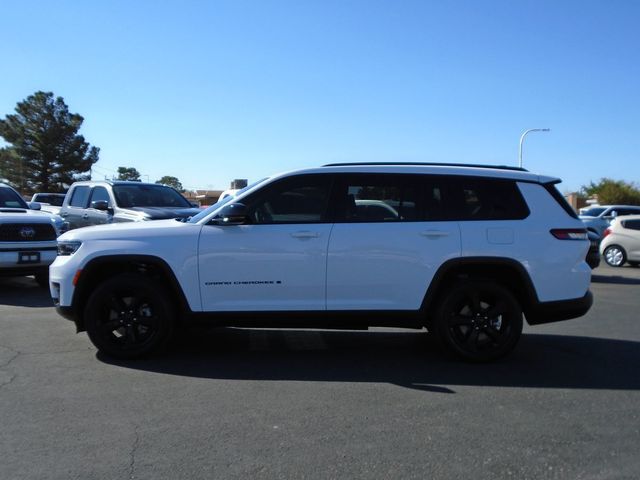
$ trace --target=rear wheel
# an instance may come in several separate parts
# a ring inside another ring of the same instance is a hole
[[[621,246],[617,245],[610,245],[604,250],[603,255],[606,263],[613,267],[619,267],[623,266],[626,260],[626,252]]]
[[[127,359],[138,358],[158,351],[165,347],[172,335],[174,320],[174,309],[170,300],[170,296],[162,286],[147,277],[137,274],[123,274],[108,279],[98,286],[88,300],[85,310],[85,324],[89,337],[98,350],[112,357]]]
[[[522,310],[517,300],[509,290],[499,284],[489,281],[469,281],[455,284],[448,292],[443,300],[434,323],[435,331],[440,341],[447,350],[466,360],[480,362],[495,360],[511,352],[519,340],[522,330]]]

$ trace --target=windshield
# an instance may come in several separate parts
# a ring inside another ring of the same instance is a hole
[[[9,188],[0,188],[0,208],[18,208],[27,209],[29,208],[25,201],[19,196],[16,192]]]
[[[606,209],[605,207],[593,207],[586,210],[581,213],[582,216],[589,216],[596,217],[603,213]]]
[[[266,177],[247,186],[242,189],[238,190],[234,195],[227,196],[196,215],[192,217],[187,221],[190,223],[196,223],[207,216],[214,211],[233,200],[233,199],[268,179],[270,177]]]
[[[193,207],[185,198],[172,188],[160,185],[149,185],[141,184],[139,185],[117,185],[113,187],[113,192],[118,206],[122,208],[141,207],[189,208]]]

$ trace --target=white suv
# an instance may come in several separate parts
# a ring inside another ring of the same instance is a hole
[[[523,315],[532,325],[582,316],[591,307],[590,268],[584,260],[589,246],[586,229],[553,185],[560,181],[513,168],[427,164],[335,164],[287,173],[268,178],[213,206],[185,222],[173,220],[92,227],[69,232],[60,237],[58,257],[50,269],[52,296],[59,312],[85,331],[99,350],[116,357],[133,359],[165,347],[175,329],[190,321],[202,318],[216,325],[358,329],[376,325],[425,329],[434,332],[447,349],[468,360],[483,361],[499,358],[512,350],[521,335]],[[361,205],[383,205],[382,214],[373,214]]]

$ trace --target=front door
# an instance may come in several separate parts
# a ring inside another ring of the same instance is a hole
[[[248,207],[247,224],[231,226],[210,224],[203,227],[199,243],[198,265],[203,311],[300,311],[325,309],[327,248],[332,225],[326,221],[331,179],[330,175],[300,175],[277,181],[264,187],[249,197],[239,200]]]

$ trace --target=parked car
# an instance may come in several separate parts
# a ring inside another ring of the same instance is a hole
[[[185,219],[196,214],[201,211],[174,189],[165,185],[128,181],[81,181],[73,184],[70,188],[61,207],[60,214],[68,225],[68,229],[104,224],[176,218]]]
[[[626,262],[632,266],[636,266],[640,265],[640,215],[628,215],[630,216],[619,217],[612,221],[611,226],[607,228],[600,246],[600,250],[607,264],[614,267],[622,267]]]
[[[27,276],[34,275],[38,284],[44,287],[48,287],[48,267],[55,260],[57,249],[56,239],[64,225],[61,217],[39,210],[40,206],[38,203],[27,204],[17,191],[7,185],[0,183],[0,276]]]
[[[375,325],[431,330],[448,351],[470,361],[489,361],[509,354],[520,338],[524,318],[533,325],[578,317],[589,311],[593,298],[589,290],[591,271],[585,260],[589,244],[585,227],[554,185],[560,180],[513,168],[422,164],[337,164],[280,174],[238,193],[232,200],[203,211],[186,222],[162,221],[107,225],[67,232],[59,239],[59,255],[51,268],[50,291],[59,314],[75,321],[78,331],[86,330],[92,342],[102,353],[121,358],[135,358],[162,350],[176,329],[197,319],[213,325],[363,329]],[[354,203],[365,200],[387,203],[398,215],[360,216]]]
[[[42,210],[55,214],[59,214],[65,197],[65,193],[34,193],[30,201],[40,203]]]
[[[582,212],[579,216],[588,229],[602,237],[604,231],[610,224],[613,219],[619,216],[640,214],[640,206],[624,205],[597,205],[581,211]]]
[[[601,237],[589,229],[587,232],[590,245],[589,249],[587,253],[586,260],[591,269],[594,269],[598,267],[601,261],[600,248]]]

